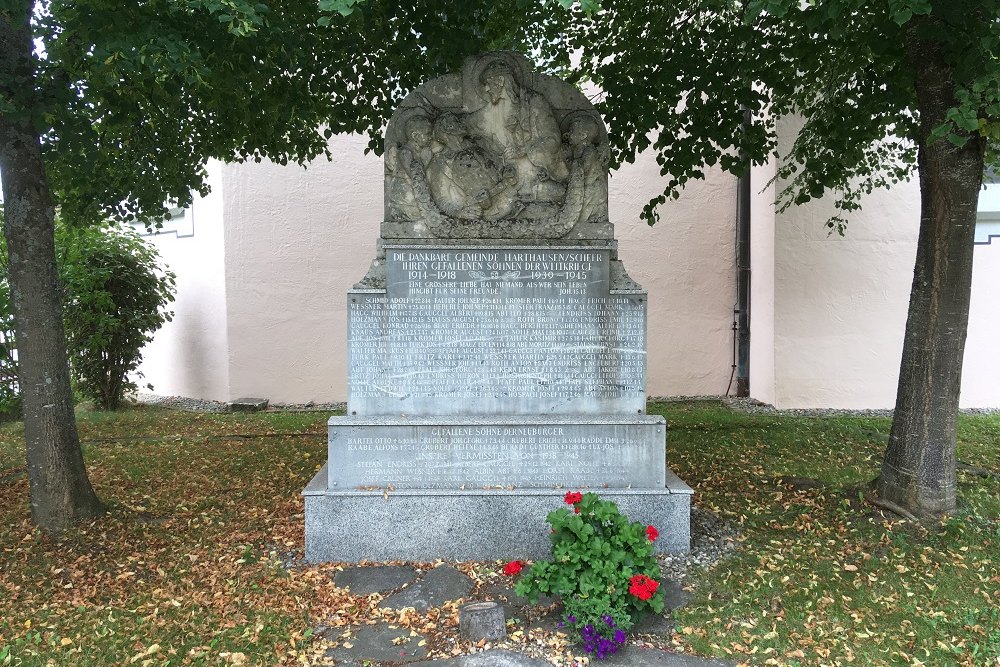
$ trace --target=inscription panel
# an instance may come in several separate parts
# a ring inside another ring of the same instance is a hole
[[[610,251],[606,249],[492,249],[418,246],[386,248],[387,289],[385,293],[352,292],[349,305],[349,413],[361,415],[586,414],[643,412],[645,404],[646,347],[645,342],[645,294],[611,295],[608,286]]]
[[[329,427],[329,488],[345,490],[374,487],[455,489],[466,488],[582,486],[662,488],[664,483],[663,425],[647,417],[648,423],[588,424],[556,422],[519,424],[510,423],[357,425],[337,422],[335,417]]]

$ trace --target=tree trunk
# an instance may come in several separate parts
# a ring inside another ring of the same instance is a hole
[[[55,258],[53,209],[41,153],[39,135],[32,123],[30,111],[34,109],[34,61],[29,20],[32,3],[24,0],[15,10],[0,11],[0,98],[5,102],[0,117],[0,168],[4,201],[4,232],[8,247],[8,276],[15,320],[20,386],[22,392],[32,520],[45,531],[61,530],[76,522],[101,514],[102,508],[86,474],[75,421]]]
[[[961,148],[944,138],[930,143],[931,130],[946,121],[947,109],[958,106],[952,69],[944,63],[939,47],[929,40],[921,40],[910,30],[908,49],[914,70],[921,129],[918,163],[921,198],[921,218],[915,268],[908,313],[895,410],[889,441],[877,487],[880,497],[920,517],[941,517],[956,508],[956,435],[962,368],[970,303],[976,212],[984,165],[984,141],[974,133]]]

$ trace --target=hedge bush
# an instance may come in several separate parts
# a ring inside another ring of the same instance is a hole
[[[101,409],[117,410],[127,394],[136,390],[136,371],[142,359],[142,349],[160,327],[173,317],[167,306],[174,300],[175,274],[160,267],[158,251],[130,229],[114,226],[75,228],[57,221],[56,232],[57,262],[61,283],[67,344],[72,374],[77,392]],[[0,413],[19,414],[20,402],[17,374],[17,358],[10,293],[6,270],[7,258],[5,243],[0,239],[0,389]]]

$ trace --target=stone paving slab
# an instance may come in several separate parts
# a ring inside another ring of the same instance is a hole
[[[392,565],[380,565],[376,566],[360,566],[350,567],[336,573],[333,578],[335,584],[339,587],[349,589],[352,594],[366,596],[375,593],[388,593],[416,580],[418,572],[412,566]]]
[[[737,663],[713,658],[706,658],[656,649],[650,649],[627,645],[610,657],[597,664],[613,666],[642,667],[735,667]]]
[[[664,637],[672,635],[675,625],[672,619],[660,614],[647,614],[632,628],[631,632],[637,634],[651,635]]]
[[[422,667],[426,666],[437,667],[551,667],[550,663],[543,659],[530,657],[514,652],[496,649],[492,649],[481,653],[439,660],[435,660],[416,663],[412,663],[412,667]]]
[[[408,629],[396,627],[383,622],[355,629],[352,638],[339,638],[341,645],[329,650],[326,655],[342,667],[360,667],[364,665],[397,665],[409,662],[408,667],[550,667],[547,660],[501,649],[443,659],[426,660],[426,648],[418,645],[423,636],[413,636]],[[352,593],[365,595],[376,592],[398,591],[381,602],[380,606],[398,609],[411,606],[420,611],[468,596],[475,586],[471,579],[452,565],[441,565],[420,576],[416,568],[400,565],[350,567],[333,575],[336,585],[348,588]],[[694,656],[629,644],[612,657],[599,663],[611,667],[734,667],[736,662]],[[686,605],[691,596],[676,580],[664,579],[661,585],[665,595],[666,611],[665,615],[648,615],[631,631],[636,634],[665,636],[672,633],[675,625],[668,613]],[[533,607],[503,582],[487,587],[478,598],[504,600],[508,619],[527,612]],[[554,609],[529,623],[526,629],[541,628],[551,631],[558,630],[562,609]],[[540,600],[539,608],[558,602],[556,598]]]
[[[661,589],[663,590],[665,601],[665,607],[667,611],[672,611],[686,606],[692,595],[683,589],[680,583],[675,580],[665,579],[661,583]]]
[[[351,637],[339,636],[340,645],[326,651],[326,657],[335,660],[338,665],[361,665],[367,662],[385,662],[402,663],[413,662],[427,657],[426,646],[420,646],[419,642],[424,638],[420,634],[412,635],[409,629],[393,626],[385,622],[353,628]]]
[[[441,565],[429,571],[421,578],[397,593],[382,601],[380,606],[385,608],[398,609],[412,607],[421,612],[432,607],[438,607],[446,602],[467,596],[472,591],[474,584],[472,580],[453,566],[447,565]]]

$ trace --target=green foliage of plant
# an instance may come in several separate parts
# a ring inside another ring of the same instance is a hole
[[[561,597],[564,607],[564,621],[583,630],[585,643],[590,632],[596,632],[609,641],[613,641],[615,628],[626,631],[632,627],[641,615],[650,611],[661,613],[664,607],[663,591],[657,591],[645,600],[630,591],[630,581],[639,575],[658,582],[660,571],[654,553],[653,542],[647,535],[647,526],[630,520],[621,513],[614,502],[602,499],[593,493],[586,493],[573,505],[574,509],[560,508],[549,513],[546,520],[551,526],[552,560],[536,562],[528,568],[515,585],[516,592],[534,602],[543,594]],[[573,501],[572,494],[567,494],[567,503]]]
[[[6,245],[0,236],[0,420],[19,417],[21,404],[19,385],[14,325],[14,317],[9,284],[6,271],[8,256]],[[0,221],[2,221],[2,206],[0,206]]]
[[[131,230],[115,226],[77,229],[59,223],[56,238],[59,269],[63,295],[64,316],[73,376],[82,395],[103,409],[117,409],[125,394],[138,388],[130,378],[141,362],[141,349],[172,315],[165,307],[174,300],[175,274],[160,268],[158,252]],[[0,418],[20,416],[20,395],[13,309],[6,269],[7,257],[6,243],[0,237]]]
[[[143,241],[133,230],[114,226],[80,228],[58,225],[56,234],[59,271],[64,295],[64,319],[72,372],[78,389],[101,409],[117,410],[126,393],[136,391],[137,385],[128,376],[135,372],[142,358],[141,349],[152,340],[152,334],[173,316],[166,308],[174,299],[175,274],[160,268],[158,254],[153,246]]]
[[[956,89],[952,107],[931,138],[962,144],[978,134],[998,144],[996,125],[1000,118],[1000,8],[998,0],[888,0],[833,0],[802,2],[798,0],[689,0],[652,4],[635,0],[602,0],[599,12],[578,4],[567,13],[555,9],[542,49],[550,60],[573,52],[579,61],[576,78],[592,80],[601,90],[597,105],[608,123],[616,163],[632,162],[640,151],[653,150],[666,180],[663,192],[647,204],[641,216],[651,224],[658,219],[656,206],[677,197],[690,180],[705,178],[705,167],[717,165],[736,175],[777,157],[779,201],[782,210],[833,193],[838,213],[828,221],[831,228],[843,232],[847,221],[842,213],[858,210],[863,195],[904,181],[916,173],[921,119],[914,81],[915,66],[928,54],[914,54],[912,45],[921,40],[941,48],[941,62],[951,68]],[[793,143],[779,145],[779,122],[790,115],[800,118]],[[986,155],[997,166],[995,149]]]
[[[372,0],[291,0],[280,2],[249,0],[167,0],[152,3],[103,0],[55,0],[43,3],[20,2],[27,10],[35,3],[34,38],[40,46],[36,91],[22,85],[23,98],[0,99],[0,106],[15,115],[31,115],[40,133],[50,188],[64,218],[78,224],[140,219],[153,224],[164,217],[168,200],[185,207],[195,193],[207,193],[205,164],[208,159],[307,164],[311,159],[328,154],[327,140],[335,133],[370,133],[372,149],[381,152],[381,128],[406,94],[431,76],[455,69],[467,55],[504,47],[531,53],[540,36],[535,28],[550,21],[550,9],[531,0],[467,0],[444,2]]]

